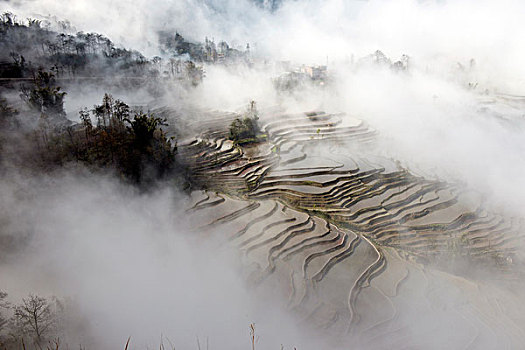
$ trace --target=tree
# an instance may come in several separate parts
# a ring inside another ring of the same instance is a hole
[[[89,137],[91,134],[93,129],[93,125],[91,119],[89,111],[85,108],[79,111],[79,116],[85,132],[86,140],[89,141]]]
[[[135,114],[133,120],[125,119],[131,125],[131,129],[135,137],[134,141],[138,149],[142,149],[147,146],[151,144],[154,139],[154,134],[157,129],[160,129],[161,126],[166,126],[166,120],[150,115],[148,115],[140,112]]]
[[[95,105],[91,111],[97,120],[97,125],[92,125],[89,111],[85,109],[80,112],[80,116],[84,129],[86,142],[78,142],[78,156],[67,153],[76,148],[68,147],[65,151],[65,158],[72,156],[71,160],[80,160],[92,165],[103,167],[110,165],[115,167],[121,174],[137,183],[153,180],[166,174],[174,169],[176,148],[161,128],[167,125],[165,119],[159,118],[151,114],[134,111],[125,103],[115,99],[110,94],[105,94],[101,105]],[[68,146],[75,146],[71,140]]]
[[[167,126],[166,121],[153,115],[139,112],[134,114],[133,120],[128,119],[124,120],[129,124],[128,130],[131,135],[131,143],[128,147],[128,153],[124,154],[120,157],[119,165],[124,174],[138,182],[148,182],[156,178],[162,177],[173,169],[176,149],[171,144],[161,127]],[[147,167],[150,171],[145,171]]]
[[[1,309],[7,309],[9,308],[9,304],[6,301],[7,293],[0,290],[0,332],[1,332],[8,321],[2,313],[3,310]]]
[[[260,131],[258,123],[258,113],[255,101],[251,101],[250,106],[245,114],[245,118],[236,118],[231,124],[229,130],[229,138],[234,141],[240,143],[246,143],[253,142],[257,140],[257,135]]]
[[[13,135],[12,131],[19,127],[19,121],[17,117],[18,111],[10,106],[9,105],[6,99],[0,97],[0,151],[1,153],[9,138]]]
[[[199,66],[195,65],[195,63],[191,61],[187,61],[185,66],[186,74],[187,79],[190,81],[193,86],[198,86],[202,81],[204,77],[204,71],[202,66]]]
[[[255,139],[258,131],[258,127],[256,121],[253,119],[248,117],[242,118],[244,119],[237,118],[231,123],[229,131],[229,138],[234,141],[239,142],[244,142]]]
[[[56,85],[55,74],[41,70],[40,70],[34,78],[33,81],[33,87],[30,89],[23,87],[21,91],[22,92],[21,97],[33,108],[38,111],[55,115],[60,114],[64,114],[64,108],[63,108],[65,92],[60,92],[61,88]]]
[[[124,125],[124,121],[129,118],[130,112],[130,107],[125,103],[119,100],[115,100],[111,95],[106,93],[103,98],[101,105],[95,105],[93,111],[94,114],[97,120],[97,127],[109,127],[118,129],[122,131]]]
[[[55,323],[55,314],[52,310],[50,302],[45,298],[30,294],[27,298],[22,299],[22,303],[14,307],[13,325],[23,335],[33,335],[39,343],[53,327]]]
[[[10,106],[5,98],[0,97],[0,130],[4,130],[14,126],[18,126],[18,122],[15,117],[18,115],[18,111]]]

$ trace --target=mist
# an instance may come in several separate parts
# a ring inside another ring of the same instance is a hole
[[[185,209],[188,197],[167,185],[152,193],[138,194],[135,188],[123,185],[111,175],[94,175],[82,170],[71,170],[64,173],[40,178],[3,178],[1,185],[3,222],[2,241],[7,241],[9,233],[16,236],[11,252],[4,252],[0,269],[2,283],[15,303],[29,292],[45,296],[55,296],[66,301],[65,324],[60,335],[62,344],[92,348],[122,348],[129,336],[131,348],[145,348],[172,344],[177,348],[197,348],[197,338],[202,347],[242,349],[250,346],[248,325],[255,323],[260,347],[277,348],[283,343],[287,348],[307,341],[300,338],[291,316],[282,311],[278,295],[268,291],[262,294],[249,288],[243,279],[235,253],[220,243],[221,231],[217,230],[205,241],[196,238],[197,232],[189,226]]]
[[[208,117],[201,111],[218,110],[242,113],[253,100],[263,112],[276,107],[285,114],[317,110],[344,114],[343,123],[359,118],[379,133],[372,153],[398,162],[405,168],[425,177],[461,184],[480,193],[489,209],[514,217],[523,217],[525,192],[522,176],[525,172],[524,102],[525,88],[525,48],[522,43],[524,3],[518,0],[490,1],[449,1],[381,0],[361,1],[327,0],[284,1],[272,11],[249,0],[102,1],[20,0],[1,2],[0,10],[15,12],[19,18],[32,17],[46,19],[57,29],[60,21],[69,21],[68,32],[93,31],[106,35],[120,47],[137,49],[148,57],[168,57],[160,48],[158,31],[177,32],[196,43],[208,38],[226,41],[241,51],[250,43],[250,64],[228,65],[204,64],[205,79],[191,90],[167,83],[158,87],[164,93],[159,101],[148,89],[125,89],[109,83],[104,88],[116,97],[145,108],[167,106],[181,113],[167,122],[199,123]],[[339,345],[307,327],[286,309],[286,301],[278,291],[248,285],[239,253],[223,242],[229,232],[218,228],[211,234],[197,234],[186,210],[194,201],[168,181],[145,193],[122,182],[114,175],[69,168],[47,175],[5,173],[0,182],[3,242],[11,242],[0,260],[1,286],[15,303],[30,292],[71,300],[72,324],[64,339],[94,348],[122,348],[130,335],[133,348],[148,348],[168,339],[178,348],[196,348],[208,341],[212,349],[242,349],[250,347],[248,324],[256,323],[259,348],[313,349]],[[308,84],[286,95],[276,90],[275,79],[286,71],[279,63],[285,61],[295,68],[304,65],[327,65],[329,85]],[[423,282],[411,285],[416,292],[405,292],[416,300],[403,322],[411,327],[404,335],[434,349],[451,344],[430,342],[429,330],[436,319],[417,315]],[[68,86],[65,107],[68,119],[79,122],[78,111],[101,101],[100,88],[74,83]],[[371,63],[370,55],[379,49],[393,62],[408,54],[409,68],[401,73],[386,65]],[[437,320],[446,320],[444,309],[468,303],[463,288],[447,290],[442,299],[443,310]],[[440,275],[435,279],[450,287],[455,283]],[[478,348],[489,348],[497,343],[496,337]],[[515,292],[513,300],[523,301],[522,292]],[[455,334],[468,333],[468,327],[459,327]],[[386,343],[371,348],[387,348]]]
[[[408,53],[424,69],[434,70],[443,76],[457,63],[475,58],[479,69],[478,82],[502,92],[518,94],[524,88],[522,60],[525,53],[520,44],[520,35],[524,26],[520,17],[524,5],[519,1],[424,1],[403,0],[389,1],[343,1],[339,0],[321,1],[284,1],[276,11],[271,12],[248,1],[178,1],[160,2],[154,6],[151,2],[136,1],[131,4],[124,1],[103,2],[95,1],[88,4],[82,1],[65,2],[64,1],[9,1],[3,6],[16,12],[20,18],[35,16],[70,22],[75,30],[90,30],[99,32],[124,46],[136,48],[148,55],[157,54],[157,31],[162,30],[178,31],[193,40],[202,40],[205,36],[242,46],[251,42],[259,54],[277,60],[292,60],[303,63],[322,64],[326,61],[350,59],[353,54],[356,59],[379,49],[392,58]]]

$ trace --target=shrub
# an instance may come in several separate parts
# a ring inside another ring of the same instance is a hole
[[[230,126],[229,131],[229,138],[234,141],[241,143],[256,139],[257,133],[259,132],[259,128],[255,119],[247,117],[242,119],[238,118],[233,121]]]

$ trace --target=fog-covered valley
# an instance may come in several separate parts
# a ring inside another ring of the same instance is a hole
[[[79,348],[262,349],[519,348],[524,341],[523,292],[523,174],[525,170],[525,49],[521,43],[523,4],[519,1],[311,0],[253,1],[212,0],[122,1],[0,0],[0,175],[0,349]]]

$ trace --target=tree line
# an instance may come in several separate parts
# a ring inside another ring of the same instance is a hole
[[[108,75],[125,78],[144,78],[144,83],[159,77],[188,81],[193,85],[198,85],[204,77],[204,69],[190,60],[173,57],[169,59],[163,59],[158,56],[148,59],[138,51],[118,47],[108,38],[103,35],[96,33],[77,32],[76,34],[58,33],[52,30],[40,20],[30,19],[25,22],[20,21],[11,13],[7,12],[0,15],[0,78],[9,79],[25,78],[33,76],[37,70],[43,67],[50,67],[50,71],[58,78],[87,77],[103,77]],[[179,65],[179,70],[172,69],[175,63]],[[173,52],[174,56],[178,56],[177,52]]]
[[[93,169],[112,169],[123,179],[139,185],[146,185],[174,173],[177,169],[175,159],[177,149],[174,137],[168,137],[164,129],[168,127],[167,121],[149,112],[134,110],[126,103],[107,94],[103,96],[101,104],[80,110],[80,123],[74,124],[66,118],[63,104],[66,94],[57,84],[54,73],[39,70],[32,84],[21,88],[20,95],[30,111],[23,116],[4,99],[0,99],[0,148],[4,157],[12,155],[9,160],[17,160],[16,165],[27,168],[51,170],[69,163],[78,163]],[[31,116],[35,119],[32,124],[30,120]]]

